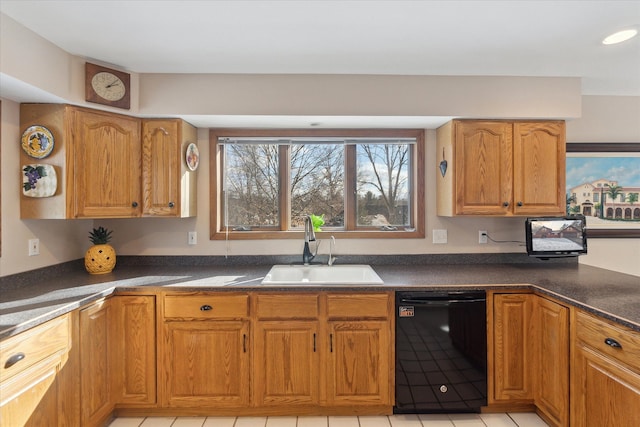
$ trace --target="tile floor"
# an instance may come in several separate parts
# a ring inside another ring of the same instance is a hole
[[[459,414],[441,415],[431,414],[409,415],[375,416],[340,416],[258,417],[160,417],[119,418],[114,420],[108,427],[547,427],[546,423],[534,413],[497,413],[495,414]]]

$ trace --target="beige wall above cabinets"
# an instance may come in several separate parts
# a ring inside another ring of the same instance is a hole
[[[444,216],[469,215],[503,216],[559,215],[565,212],[565,125],[563,121],[496,121],[454,120],[438,129],[437,158],[443,168],[436,173],[437,195],[437,214]]]
[[[122,218],[139,217],[143,215],[184,217],[196,215],[195,172],[188,169],[184,161],[187,143],[196,141],[196,129],[179,119],[145,120],[122,115],[59,104],[22,104],[21,109],[21,130],[36,125],[44,126],[52,132],[55,141],[52,153],[40,162],[54,166],[58,179],[58,188],[52,197],[29,197],[23,194],[20,199],[21,219]],[[22,151],[19,158],[23,166],[37,161]]]

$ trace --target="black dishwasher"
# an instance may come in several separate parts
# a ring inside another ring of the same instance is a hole
[[[480,408],[487,405],[487,382],[486,292],[477,290],[456,292],[424,291],[396,292],[396,381],[394,413],[435,413],[480,412]]]

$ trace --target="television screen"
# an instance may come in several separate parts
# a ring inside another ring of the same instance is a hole
[[[587,253],[586,226],[585,218],[581,216],[573,217],[555,217],[527,218],[525,225],[527,252],[530,256],[534,256],[542,258],[574,256]]]

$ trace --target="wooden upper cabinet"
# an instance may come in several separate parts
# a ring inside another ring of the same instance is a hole
[[[77,110],[74,115],[74,129],[72,141],[72,162],[68,163],[68,173],[73,178],[71,192],[75,197],[75,203],[69,198],[69,211],[74,212],[74,217],[79,218],[122,217],[136,217],[141,215],[141,163],[140,120],[133,118],[107,113]]]
[[[193,126],[179,119],[145,119],[142,123],[142,153],[143,215],[182,217],[191,217],[196,215],[196,172],[187,167],[185,156],[188,145],[197,141],[197,131]]]
[[[196,172],[188,168],[185,160],[187,146],[197,141],[197,132],[194,127],[179,119],[140,119],[124,115],[61,104],[22,104],[20,114],[21,130],[25,130],[34,125],[45,126],[53,135],[53,149],[45,159],[32,158],[21,149],[20,158],[21,171],[26,165],[41,163],[53,166],[57,179],[57,185],[51,197],[29,197],[34,194],[22,194],[20,199],[21,219],[125,218],[148,216],[190,217],[196,215]]]
[[[513,214],[518,215],[545,215],[564,214],[566,207],[565,185],[566,167],[566,156],[565,123],[558,122],[514,122],[513,148],[514,160],[514,199]]]
[[[564,195],[565,175],[565,124],[559,121],[528,122],[465,120],[453,120],[437,130],[437,213],[442,216],[471,215],[502,216],[525,215],[561,214],[565,211]]]
[[[36,163],[52,164],[57,176],[57,188],[51,197],[29,197],[22,194],[20,200],[22,219],[54,219],[132,217],[140,216],[142,212],[141,185],[141,158],[140,121],[136,118],[61,104],[22,104],[20,114],[21,127],[23,131],[34,125],[44,126],[50,131],[54,139],[51,154],[42,160],[32,158],[21,150],[20,158],[21,166]]]

